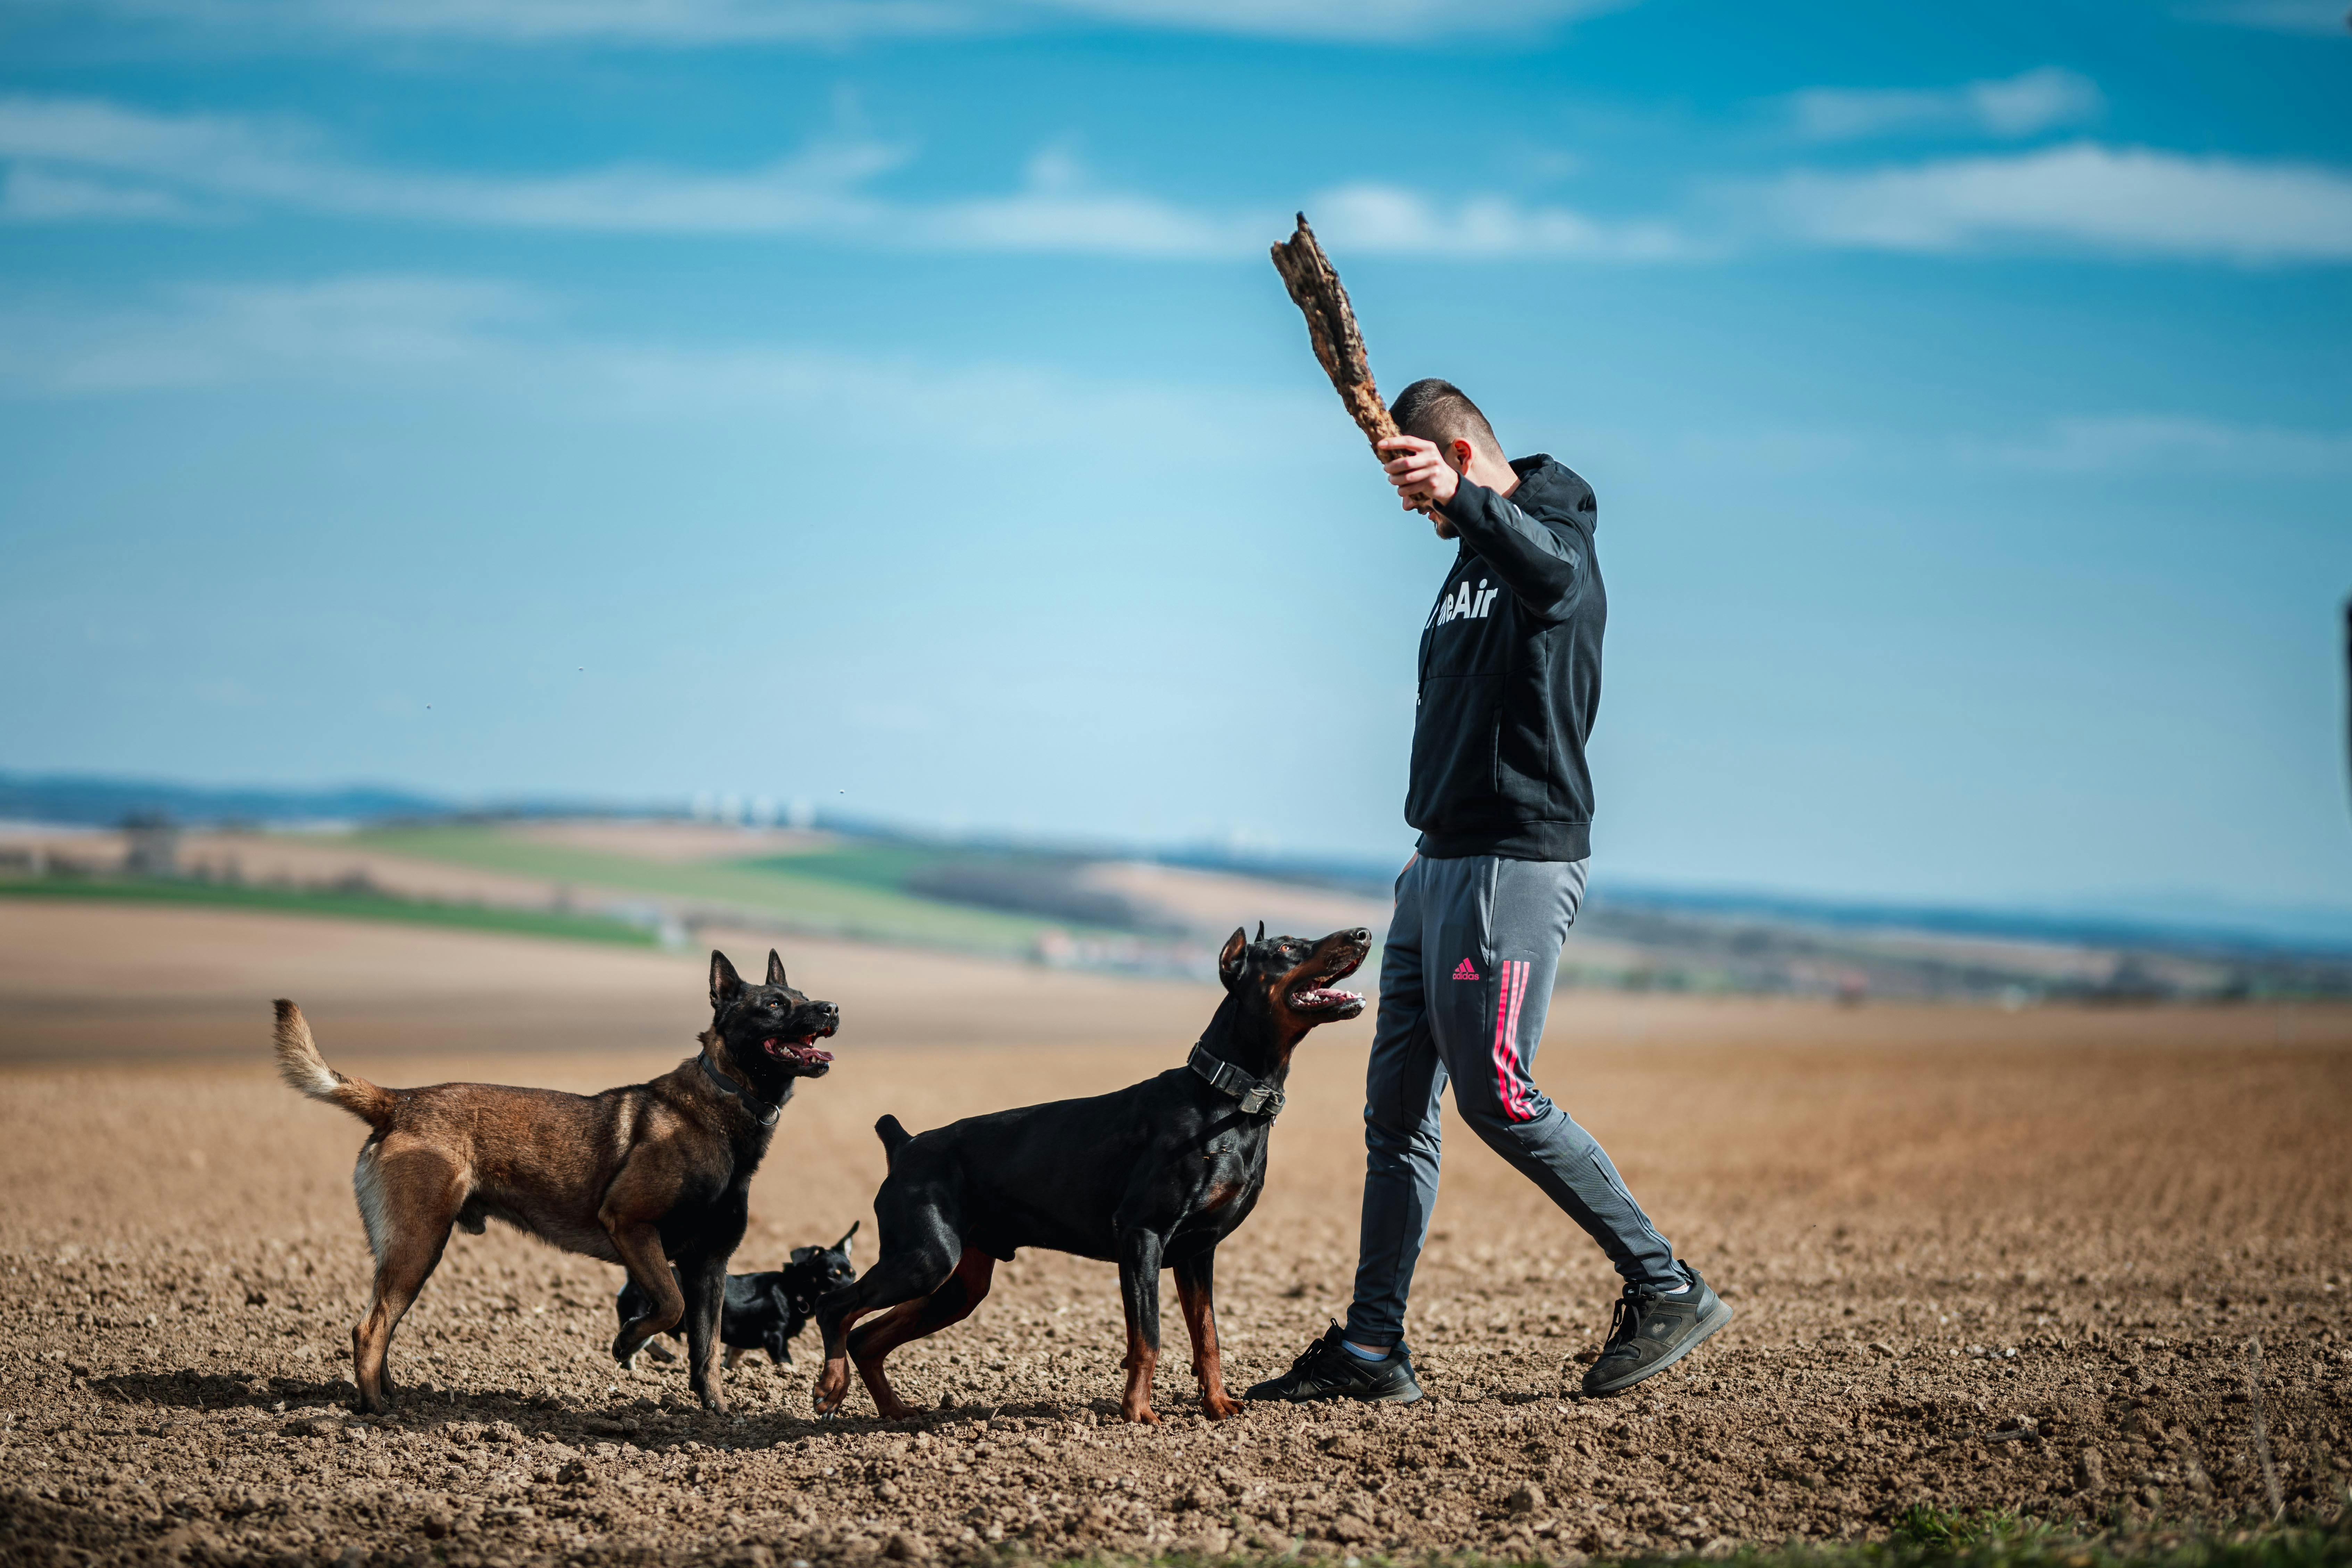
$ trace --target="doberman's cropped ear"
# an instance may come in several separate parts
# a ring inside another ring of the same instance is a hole
[[[786,988],[788,984],[783,965],[777,950],[772,949],[769,954],[765,984],[770,987]]]
[[[743,988],[740,976],[723,952],[714,950],[712,953],[709,981],[711,1003],[714,1010],[722,1008],[740,995]]]
[[[846,1254],[851,1240],[855,1236],[862,1224],[862,1220],[854,1222],[848,1232],[836,1243],[832,1250]]]
[[[1240,978],[1247,944],[1245,927],[1237,927],[1223,948],[1218,960],[1218,971],[1222,982],[1229,992]]]
[[[1265,923],[1261,920],[1258,924],[1255,939],[1256,942],[1263,942],[1265,938]]]

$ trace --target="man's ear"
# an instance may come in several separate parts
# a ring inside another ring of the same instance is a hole
[[[771,987],[788,988],[783,964],[776,950],[772,949],[769,954],[765,984]]]
[[[1448,452],[1454,459],[1454,466],[1458,473],[1465,474],[1474,458],[1474,448],[1468,440],[1457,439],[1448,444]]]
[[[1218,960],[1218,969],[1221,981],[1229,992],[1240,978],[1247,944],[1244,928],[1237,927],[1223,948]]]
[[[710,1000],[714,1010],[721,1008],[740,995],[743,988],[740,976],[723,952],[714,950],[711,956],[710,982]]]

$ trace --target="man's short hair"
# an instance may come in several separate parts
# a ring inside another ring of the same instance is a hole
[[[1498,460],[1506,458],[1491,426],[1475,404],[1451,383],[1436,378],[1426,378],[1411,384],[1394,399],[1390,413],[1402,432],[1444,446],[1464,439]]]

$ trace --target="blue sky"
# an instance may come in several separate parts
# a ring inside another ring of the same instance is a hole
[[[381,781],[459,794],[774,795],[932,825],[1176,839],[1229,834],[1292,849],[1398,856],[1415,639],[1448,552],[1395,509],[1317,369],[1264,251],[1306,207],[1349,281],[1384,387],[1444,374],[1482,400],[1513,451],[1549,450],[1595,483],[1612,618],[1596,762],[1599,875],[1660,883],[2205,915],[2248,908],[2352,910],[2338,621],[2352,552],[2352,39],[2336,0],[1889,7],[1504,0],[0,0],[0,765],[268,782]]]

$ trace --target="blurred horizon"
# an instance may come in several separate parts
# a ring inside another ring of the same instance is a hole
[[[2309,914],[2337,931],[2352,917],[2341,615],[2351,583],[2352,37],[2336,2],[1996,5],[1872,19],[1836,5],[1211,0],[736,0],[395,6],[367,0],[7,0],[0,13],[0,770],[303,788],[359,780],[448,801],[770,799],[943,835],[1265,846],[1290,856],[1399,861],[1416,637],[1450,552],[1395,506],[1319,374],[1264,250],[1305,207],[1353,292],[1382,387],[1443,374],[1480,399],[1512,452],[1550,451],[1594,482],[1612,622],[1598,732],[1595,881],[1940,906]]]
[[[810,799],[701,791],[689,799],[608,800],[517,796],[461,800],[359,783],[315,789],[195,785],[169,780],[0,773],[0,867],[21,860],[25,844],[81,832],[110,841],[140,829],[266,842],[369,843],[390,832],[430,835],[444,826],[491,831],[599,826],[732,831],[743,864],[770,867],[760,847],[774,839],[909,847],[953,863],[967,851],[1007,862],[1076,867],[1122,862],[1231,874],[1269,888],[1320,888],[1385,899],[1395,863],[1232,836],[1153,841],[964,825],[958,829],[846,815]],[[2185,897],[1998,902],[1872,900],[1713,882],[1647,881],[1603,865],[1590,884],[1594,906],[1675,911],[1706,921],[1730,921],[1747,932],[1789,926],[1934,933],[1956,940],[2193,952],[2352,954],[2352,908],[2327,904],[2269,904]],[[1036,905],[1034,886],[1017,885],[1011,906],[1085,920],[1087,900]],[[916,889],[928,896],[1000,907],[1004,890],[968,885]],[[117,869],[86,857],[68,866],[67,876],[111,875]],[[724,836],[699,843],[701,855],[728,859]],[[310,889],[335,890],[337,879],[310,878]],[[356,890],[381,895],[362,872]],[[556,906],[569,910],[572,896],[559,892]]]

